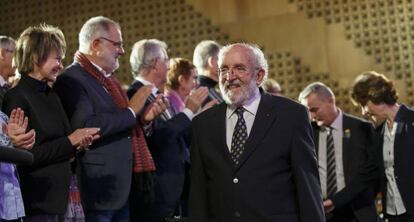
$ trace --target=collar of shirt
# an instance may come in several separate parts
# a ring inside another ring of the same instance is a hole
[[[157,95],[159,91],[157,87],[155,87],[155,85],[149,81],[139,76],[138,75],[135,79],[141,82],[142,83],[144,84],[142,85],[149,85],[153,86],[152,90],[152,94],[155,96]]]
[[[252,115],[255,116],[257,112],[261,97],[261,95],[258,89],[254,97],[246,102],[247,103],[243,105],[243,108]],[[226,117],[227,119],[231,118],[232,115],[235,114],[235,110],[238,108],[236,107],[227,106]]]
[[[391,130],[389,128],[387,123],[383,124],[384,130],[384,136],[385,136],[390,139],[395,137],[396,132],[398,123],[396,122],[394,122],[392,127]]]
[[[0,75],[0,86],[3,87],[6,83],[6,82],[3,76]]]
[[[107,78],[111,76],[113,74],[111,73],[107,73],[106,71],[96,64],[92,62],[90,63],[97,68],[99,72],[100,72]]]
[[[338,114],[337,116],[330,126],[333,130],[338,130],[342,129],[343,123],[343,114],[342,112],[338,107],[337,111],[338,109]]]

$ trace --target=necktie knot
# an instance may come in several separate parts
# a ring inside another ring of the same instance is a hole
[[[243,114],[245,110],[243,107],[238,107],[235,111],[236,115],[237,113],[238,118],[243,118]]]

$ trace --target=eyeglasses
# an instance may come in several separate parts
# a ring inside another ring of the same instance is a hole
[[[246,66],[242,65],[236,65],[232,67],[223,66],[225,67],[220,67],[218,70],[221,76],[222,75],[227,75],[232,71],[235,75],[239,76],[243,76],[244,75],[248,72],[248,68]],[[261,69],[257,67],[257,68],[254,69],[254,71]]]
[[[107,41],[111,43],[114,47],[121,48],[123,48],[123,42],[121,41],[117,42],[119,41],[114,41],[110,39],[104,37],[100,37],[96,39],[98,40],[102,39]]]

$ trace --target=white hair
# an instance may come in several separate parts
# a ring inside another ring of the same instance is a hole
[[[322,99],[326,99],[331,98],[329,97],[335,98],[335,96],[331,89],[328,86],[321,82],[313,82],[305,87],[299,95],[298,100],[300,102],[301,102],[309,97],[309,95],[313,93],[317,94],[318,98]]]
[[[210,40],[204,40],[199,43],[198,44],[195,49],[193,55],[193,63],[197,68],[198,74],[202,74],[204,70],[208,67],[208,60],[209,58],[217,55],[219,51],[222,46],[218,43],[214,41]]]
[[[79,38],[79,51],[83,53],[87,53],[90,49],[90,45],[93,40],[99,37],[100,37],[106,33],[110,30],[111,26],[115,26],[116,28],[120,30],[120,25],[114,21],[106,17],[102,16],[96,16],[98,17],[93,17],[86,21],[80,30],[78,38]]]
[[[265,74],[261,83],[261,84],[267,79],[268,73],[268,64],[263,52],[262,51],[259,47],[259,46],[255,44],[245,43],[233,43],[235,44],[231,44],[227,45],[220,49],[218,56],[218,61],[219,67],[221,63],[222,65],[223,60],[223,56],[232,48],[236,46],[240,46],[250,50],[254,57],[255,61],[256,68],[260,68],[264,70]]]
[[[162,49],[166,52],[168,47],[166,43],[162,41],[155,39],[144,39],[137,42],[133,45],[132,50],[130,57],[130,63],[132,71],[132,74],[134,78],[150,68],[152,69],[153,61],[158,58],[162,58],[166,59],[168,55],[162,55]]]

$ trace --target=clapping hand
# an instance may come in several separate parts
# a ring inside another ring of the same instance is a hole
[[[22,109],[18,108],[17,109],[13,109],[10,115],[9,122],[7,126],[3,124],[3,131],[6,132],[9,137],[10,138],[12,143],[15,147],[29,150],[32,149],[35,142],[35,130],[33,129],[27,132],[26,131],[28,124],[28,118],[24,116],[24,112]]]

